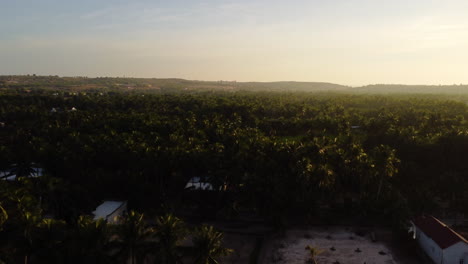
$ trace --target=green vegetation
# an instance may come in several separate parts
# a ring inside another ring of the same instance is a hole
[[[193,237],[194,251],[196,256],[195,260],[195,264],[218,264],[217,258],[221,256],[225,256],[230,254],[233,250],[222,247],[223,234],[213,229],[213,227],[203,226],[196,230]]]
[[[263,218],[270,225],[281,229],[291,223],[342,223],[377,224],[403,229],[411,215],[444,210],[448,213],[464,213],[468,207],[465,152],[468,146],[468,109],[463,96],[403,95],[368,95],[337,93],[214,91],[210,88],[185,91],[183,80],[165,80],[158,90],[145,91],[137,89],[128,92],[113,86],[116,80],[151,85],[151,79],[67,78],[30,76],[18,84],[0,77],[0,170],[9,169],[14,163],[18,175],[28,175],[28,169],[34,162],[45,169],[45,176],[37,178],[19,177],[16,182],[0,181],[0,250],[15,258],[21,257],[25,262],[54,257],[51,250],[58,245],[69,246],[68,237],[72,236],[74,242],[94,240],[69,252],[79,250],[85,263],[91,258],[106,260],[109,246],[120,245],[119,255],[137,262],[149,252],[159,252],[160,263],[173,263],[185,255],[177,243],[185,234],[183,222],[173,216],[157,217],[155,230],[149,230],[138,213],[131,213],[120,227],[118,239],[111,241],[104,223],[94,222],[79,215],[89,214],[103,199],[127,199],[131,208],[156,217],[172,213],[194,221],[209,219],[234,219],[240,215]],[[218,190],[222,185],[226,191],[199,192],[183,190],[187,181],[194,176],[204,176]],[[218,239],[219,235],[209,230],[200,229],[197,234],[205,240],[196,240],[202,246],[219,244],[207,239]],[[213,262],[219,254],[213,248],[198,256],[200,263]],[[152,231],[157,233],[158,246],[143,243]],[[42,215],[53,215],[55,220],[44,220]],[[40,234],[46,234],[50,238],[46,244]],[[51,86],[44,84],[49,79]]]
[[[204,226],[200,228],[186,227],[183,221],[170,214],[158,218],[155,226],[149,225],[152,219],[134,211],[118,219],[117,224],[108,224],[104,219],[94,220],[89,216],[79,216],[76,221],[67,223],[65,221],[47,218],[38,206],[38,200],[27,193],[19,181],[17,186],[5,188],[6,193],[2,193],[2,200],[9,204],[8,210],[12,213],[0,234],[0,262],[5,263],[134,263],[147,263],[151,260],[155,263],[181,263],[183,257],[189,263],[200,262],[200,257],[211,260],[220,255],[229,254],[232,250],[222,247],[222,235],[211,227]],[[187,235],[192,235],[195,244],[182,247],[181,244]],[[201,252],[209,255],[200,255]]]
[[[308,263],[317,264],[317,263],[316,259],[317,255],[321,254],[323,251],[316,248],[312,247],[308,245],[305,249],[309,252],[309,258],[307,262]]]

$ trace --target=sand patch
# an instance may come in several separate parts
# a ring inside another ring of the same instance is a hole
[[[354,233],[343,228],[335,228],[327,230],[314,229],[302,230],[291,230],[287,232],[285,238],[279,239],[273,243],[273,247],[270,254],[267,258],[270,263],[289,264],[302,264],[307,263],[310,255],[306,248],[308,245],[322,251],[316,258],[318,264],[336,264],[340,263],[353,264],[398,264],[389,248],[384,244],[378,241],[372,243],[371,234],[359,236]]]

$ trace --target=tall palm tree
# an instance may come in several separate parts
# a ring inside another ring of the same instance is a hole
[[[1,201],[0,203],[0,236],[3,229],[3,226],[8,219],[8,215],[6,211],[2,206]],[[1,256],[0,257],[0,264],[4,263]],[[0,253],[2,252],[1,243],[0,245]]]
[[[40,206],[46,213],[50,213],[58,218],[67,220],[76,219],[72,216],[75,214],[76,202],[73,198],[74,193],[72,188],[67,182],[60,178],[48,176],[43,176],[43,177],[32,179],[27,179],[23,180],[24,186],[33,194],[39,199]]]
[[[132,210],[126,216],[121,219],[121,223],[117,227],[117,239],[113,242],[119,249],[118,255],[122,256],[126,260],[130,259],[132,264],[139,262],[139,260],[144,259],[147,247],[149,243],[148,241],[151,237],[154,232],[154,229],[148,228],[144,220],[144,215],[136,212]]]
[[[89,216],[79,216],[75,229],[71,234],[72,237],[69,239],[68,252],[71,258],[66,262],[73,263],[110,263],[109,251],[110,249],[110,229],[107,223],[104,219],[99,219],[95,221]]]
[[[35,233],[34,234],[34,262],[45,263],[64,263],[65,252],[63,247],[65,239],[66,234],[68,230],[65,222],[61,220],[49,219],[42,219],[38,225]]]
[[[183,221],[171,214],[167,214],[167,215],[159,217],[156,222],[156,229],[155,236],[158,241],[157,246],[158,250],[157,256],[159,263],[169,264],[176,263],[181,263],[180,257],[181,259],[180,253],[179,242],[185,237],[186,233],[186,229]]]
[[[36,214],[33,212],[29,211],[25,211],[24,213],[23,211],[22,223],[21,223],[23,234],[22,240],[23,244],[22,246],[24,251],[24,263],[27,264],[29,263],[29,259],[32,254],[34,250],[34,233],[39,225],[40,223],[41,216]]]
[[[234,250],[223,247],[222,243],[223,241],[223,234],[217,231],[211,226],[206,226],[204,225],[196,230],[193,235],[193,242],[195,257],[195,264],[216,264],[220,263],[215,259],[222,256],[226,256],[233,252]]]
[[[10,198],[15,205],[16,217],[14,224],[18,226],[19,230],[21,230],[21,235],[18,236],[18,245],[14,246],[18,248],[23,252],[24,258],[24,263],[27,264],[34,250],[35,243],[35,234],[42,220],[42,211],[37,205],[37,201],[30,195],[23,190],[20,189],[12,192]]]
[[[376,201],[378,201],[381,193],[382,188],[384,181],[392,177],[398,173],[398,168],[400,161],[396,155],[396,150],[388,146],[384,145],[378,145],[373,151],[375,161],[377,169],[375,174],[378,182],[378,185],[376,195]]]
[[[0,205],[0,231],[2,231],[4,223],[8,220],[8,215],[5,209],[3,208],[1,202]]]

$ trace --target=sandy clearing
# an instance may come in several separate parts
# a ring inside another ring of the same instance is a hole
[[[327,230],[316,229],[298,230],[293,230],[287,231],[285,237],[274,241],[271,250],[267,254],[266,261],[270,263],[286,264],[306,264],[310,253],[305,248],[309,245],[322,251],[316,258],[318,264],[326,264],[342,263],[351,264],[400,264],[394,258],[392,252],[387,246],[380,242],[372,242],[369,235],[362,237],[355,234],[343,228],[335,228]]]

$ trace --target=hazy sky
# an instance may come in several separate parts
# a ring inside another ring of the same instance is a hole
[[[204,80],[271,81],[287,80],[306,81],[322,81],[353,85],[381,83],[432,84],[468,83],[468,0],[291,0],[285,1],[267,0],[207,1],[151,0],[0,0],[0,74],[31,74],[73,76],[83,75],[92,76],[173,77]]]

